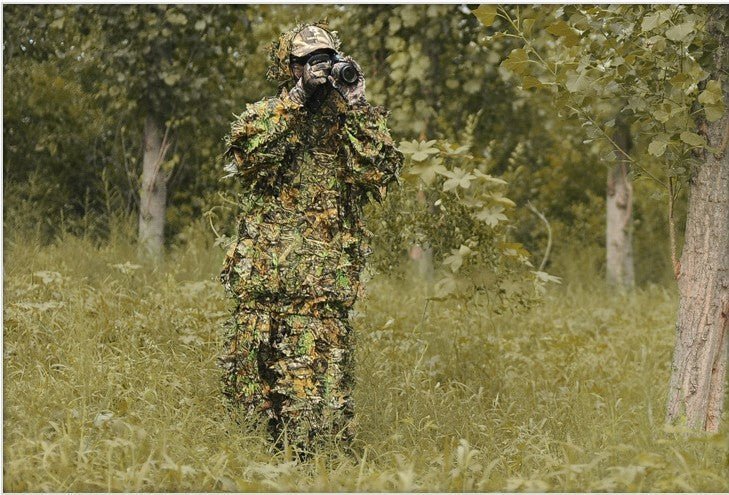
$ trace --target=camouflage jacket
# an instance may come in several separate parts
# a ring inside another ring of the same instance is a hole
[[[362,208],[370,197],[380,201],[386,185],[396,179],[402,163],[402,154],[397,151],[387,128],[385,110],[368,105],[348,108],[338,94],[332,93],[318,112],[312,113],[290,100],[285,88],[279,97],[265,99],[247,106],[245,111],[233,124],[227,143],[228,170],[243,183],[245,190],[241,200],[242,211],[236,240],[229,250],[222,275],[223,283],[244,308],[259,309],[275,307],[281,313],[340,316],[355,303],[359,287],[359,278],[368,250],[366,240],[368,233],[362,222]]]

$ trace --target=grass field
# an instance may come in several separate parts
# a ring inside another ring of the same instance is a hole
[[[294,461],[290,452],[270,453],[263,432],[240,427],[226,414],[218,387],[216,356],[221,345],[219,329],[229,307],[216,277],[223,254],[198,240],[170,253],[164,266],[155,270],[136,264],[133,246],[118,241],[111,247],[99,247],[71,236],[50,247],[39,247],[29,240],[6,241],[4,265],[4,490],[9,491],[524,491],[729,491],[729,460],[726,418],[723,435],[697,439],[664,428],[663,421],[676,303],[674,288],[645,287],[629,295],[611,295],[597,283],[575,282],[553,287],[542,304],[522,314],[494,316],[452,303],[426,303],[420,285],[393,282],[380,275],[370,281],[369,298],[359,305],[356,317],[358,383],[356,393],[358,428],[353,457],[331,449],[304,463]]]

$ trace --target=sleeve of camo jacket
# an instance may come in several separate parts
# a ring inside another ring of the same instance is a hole
[[[247,105],[246,110],[231,124],[231,132],[226,138],[227,149],[225,155],[227,176],[236,176],[246,183],[252,183],[276,173],[279,166],[284,162],[286,154],[298,144],[299,124],[303,121],[304,109],[285,94],[281,97],[269,98]]]
[[[343,171],[345,181],[359,185],[373,194],[376,199],[381,200],[381,188],[396,180],[403,164],[403,155],[397,149],[387,126],[387,113],[383,108],[366,105],[351,108],[346,114],[345,127],[345,146],[347,157],[347,164]]]

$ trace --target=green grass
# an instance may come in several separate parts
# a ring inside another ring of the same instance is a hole
[[[262,431],[243,428],[227,415],[219,392],[216,359],[228,303],[215,279],[223,254],[198,239],[170,253],[164,266],[154,270],[137,263],[131,244],[95,247],[90,242],[67,236],[51,247],[39,247],[30,240],[6,241],[4,295],[4,491],[452,491],[729,491],[728,437],[694,438],[664,430],[663,421],[676,303],[674,288],[649,287],[627,295],[612,295],[589,280],[552,288],[543,304],[522,314],[497,316],[453,303],[430,303],[426,309],[422,285],[398,283],[378,275],[369,284],[369,298],[358,306],[355,324],[358,333],[356,405],[359,431],[352,456],[333,449],[301,464],[288,452],[271,453]]]

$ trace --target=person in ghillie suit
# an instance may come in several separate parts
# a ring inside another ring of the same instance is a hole
[[[226,329],[225,351],[220,360],[224,370],[223,391],[233,407],[268,418],[269,429],[278,446],[288,444],[309,453],[320,438],[352,438],[353,335],[348,313],[361,293],[360,278],[368,251],[368,232],[362,222],[362,208],[370,199],[381,200],[387,185],[397,179],[403,156],[395,147],[386,124],[386,111],[366,103],[364,78],[358,63],[338,52],[340,43],[336,34],[320,24],[299,25],[272,43],[269,77],[280,82],[280,95],[247,105],[245,112],[234,122],[227,140],[226,170],[244,185],[237,237],[227,254],[220,280],[235,299],[236,307]]]

